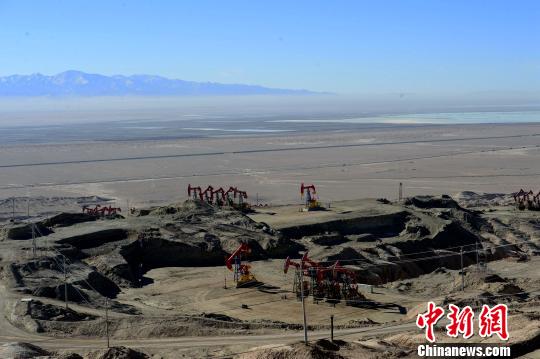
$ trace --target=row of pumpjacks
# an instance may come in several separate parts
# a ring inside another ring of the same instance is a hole
[[[82,213],[98,217],[104,217],[113,216],[121,212],[121,208],[117,207],[107,206],[103,206],[103,207],[99,204],[98,204],[93,207],[91,207],[87,205],[82,206]]]
[[[531,190],[527,192],[520,188],[520,191],[513,194],[513,197],[517,207],[520,210],[540,210],[540,191],[536,194]]]
[[[222,187],[216,188],[211,185],[207,186],[204,190],[199,186],[193,186],[189,183],[187,190],[188,195],[191,199],[204,201],[207,203],[221,207],[226,205],[232,207],[243,210],[247,209],[251,206],[246,201],[248,197],[247,192],[240,190],[236,187],[231,186],[226,190]],[[315,185],[306,185],[301,182],[300,190],[301,198],[304,202],[303,211],[309,211],[318,210],[322,208],[319,202]]]
[[[229,206],[241,210],[245,210],[249,208],[249,205],[246,201],[248,197],[246,191],[239,190],[237,187],[230,186],[227,191],[223,187],[215,188],[211,185],[207,186],[204,190],[199,186],[195,187],[189,184],[187,190],[188,196],[193,199],[203,201],[207,203],[221,207],[224,206]]]
[[[328,265],[310,259],[306,251],[298,263],[289,257],[285,259],[283,271],[286,274],[291,266],[295,267],[293,291],[299,299],[302,295],[305,297],[311,295],[314,302],[324,301],[336,303],[344,299],[347,305],[355,305],[367,299],[363,295],[359,293],[355,272],[342,266],[338,260]]]

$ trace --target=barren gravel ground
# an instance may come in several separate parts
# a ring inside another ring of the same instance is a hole
[[[506,193],[536,186],[540,160],[540,124],[488,125],[476,125],[414,126],[366,129],[361,131],[294,134],[283,134],[271,136],[167,140],[151,141],[93,142],[0,147],[0,199],[15,196],[74,196],[97,195],[114,199],[124,208],[128,199],[133,206],[168,203],[185,198],[187,184],[223,186],[236,185],[247,190],[253,203],[257,192],[262,203],[294,203],[299,201],[299,185],[302,181],[316,184],[323,202],[328,202],[353,198],[380,197],[397,198],[398,182],[404,182],[404,195],[454,193],[466,190],[478,192]],[[0,216],[10,212],[12,208],[0,206]],[[22,203],[16,210],[21,214],[26,213],[26,204]]]
[[[540,174],[540,124],[502,125],[417,126],[366,130],[362,132],[309,133],[298,135],[146,141],[98,142],[0,147],[0,223],[10,219],[12,208],[11,196],[18,196],[15,202],[15,217],[25,220],[27,208],[26,196],[30,196],[30,216],[46,217],[60,211],[79,212],[82,203],[107,203],[125,208],[127,203],[138,208],[184,201],[186,184],[224,186],[235,185],[247,190],[253,203],[257,192],[260,203],[275,204],[250,217],[278,229],[287,229],[299,225],[308,226],[337,218],[399,213],[393,204],[383,206],[375,200],[343,201],[358,198],[397,198],[398,183],[403,181],[405,196],[448,193],[454,195],[462,191],[508,194],[521,188],[539,190],[537,179]],[[212,313],[254,323],[269,321],[298,325],[302,322],[301,305],[292,294],[292,273],[285,275],[282,270],[283,259],[252,261],[253,272],[266,287],[237,289],[231,286],[232,275],[222,266],[156,268],[144,273],[148,284],[141,288],[123,286],[116,302],[132,306],[142,315],[136,324],[146,329],[115,330],[112,343],[133,347],[162,357],[214,357],[245,351],[260,345],[288,345],[301,339],[302,333],[292,328],[217,328],[183,323],[179,317]],[[416,277],[400,279],[377,286],[372,294],[365,288],[365,295],[388,308],[360,308],[307,301],[307,314],[314,338],[328,337],[329,316],[334,314],[338,335],[350,342],[388,341],[402,347],[412,346],[421,336],[408,340],[411,331],[419,333],[413,322],[415,314],[424,309],[427,298],[442,302],[448,297],[465,302],[478,300],[485,291],[506,298],[513,311],[510,326],[515,341],[527,340],[540,334],[538,298],[540,287],[538,249],[540,245],[539,212],[519,212],[504,203],[476,203],[473,195],[461,193],[456,198],[478,212],[493,229],[484,239],[494,245],[516,244],[528,257],[524,260],[512,255],[489,263],[483,275],[474,264],[466,266],[466,293],[460,293],[461,278],[458,270],[445,268]],[[0,321],[0,343],[27,341],[51,350],[87,352],[103,344],[103,310],[80,303],[71,305],[75,311],[98,316],[92,335],[76,335],[53,339],[47,334],[28,333],[4,321]],[[331,207],[329,212],[299,213],[299,183],[315,183],[323,205]],[[146,220],[131,217],[126,221],[86,223],[58,229],[55,235],[69,237],[88,231],[117,227],[133,229],[136,222]],[[0,256],[1,263],[30,260],[30,245],[24,241],[5,241]],[[377,248],[379,244],[394,245],[393,241],[418,239],[415,232],[407,233],[406,226],[390,236],[381,235],[377,242],[350,240],[356,250]],[[299,238],[318,259],[337,253],[346,245],[310,246],[311,239]],[[416,211],[417,220],[427,227],[436,226],[445,209],[423,214],[421,210]],[[29,296],[0,287],[0,308]],[[183,333],[171,336],[166,325],[157,324],[152,318],[174,317]],[[508,290],[528,292],[526,301],[503,293]],[[506,283],[486,283],[484,274],[501,276]],[[113,320],[124,320],[128,314],[113,310],[110,314]],[[62,306],[61,300],[40,298],[44,303]],[[400,313],[395,304],[408,308],[408,314]],[[494,195],[498,201],[508,201],[504,195]]]

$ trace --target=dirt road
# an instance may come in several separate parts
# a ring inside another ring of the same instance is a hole
[[[250,345],[255,346],[271,344],[284,344],[296,342],[302,340],[304,334],[300,331],[273,334],[251,335],[221,336],[200,336],[134,339],[111,340],[111,345],[124,346],[143,349],[160,348],[197,348],[220,347],[234,345]],[[12,342],[29,342],[49,350],[61,350],[94,349],[106,346],[106,338],[71,337],[67,338],[56,338],[28,333],[14,326],[4,317],[0,322],[0,344]],[[415,323],[407,323],[398,325],[380,326],[335,330],[335,337],[342,337],[351,335],[366,336],[398,333],[416,328]],[[309,332],[309,339],[318,339],[330,336],[328,330],[320,331]],[[0,308],[4,308],[8,301],[6,297],[7,292],[4,286],[0,286]]]

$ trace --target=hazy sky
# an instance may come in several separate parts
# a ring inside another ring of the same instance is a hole
[[[374,93],[461,93],[491,91],[540,93],[540,1],[449,0],[349,1],[319,0],[300,1],[254,0],[178,1],[48,0],[0,0],[0,75],[40,73],[53,74],[70,69],[106,74],[154,74],[189,80],[246,83],[276,87],[297,88],[355,94]]]

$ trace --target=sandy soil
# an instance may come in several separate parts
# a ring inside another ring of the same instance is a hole
[[[160,313],[175,314],[221,313],[243,320],[267,320],[295,324],[302,323],[301,302],[297,300],[292,292],[293,273],[284,274],[282,270],[283,260],[254,261],[252,267],[257,279],[271,288],[234,288],[232,274],[221,267],[200,268],[163,268],[150,271],[146,276],[153,279],[154,283],[143,288],[124,291],[120,298],[123,302],[135,305],[146,313],[156,315]],[[306,302],[310,326],[329,326],[330,315],[335,315],[335,325],[347,325],[350,321],[383,323],[402,319],[403,315],[394,307],[386,310],[349,307],[342,303],[335,305],[323,302],[314,303],[310,297]],[[405,297],[395,290],[393,294],[387,289],[378,289],[372,294],[365,293],[370,299],[390,304],[398,302],[403,305],[414,306],[423,299]],[[224,290],[225,277],[229,286]],[[242,304],[248,305],[247,309],[242,309]]]
[[[516,245],[522,257],[503,251],[481,271],[469,261],[465,271],[465,292],[461,293],[461,277],[458,270],[442,268],[434,272],[375,286],[372,294],[368,286],[360,289],[367,298],[389,307],[367,308],[307,300],[306,306],[309,328],[320,337],[326,337],[331,314],[344,340],[360,342],[364,351],[368,339],[388,342],[374,351],[380,354],[390,346],[410,349],[421,336],[408,340],[398,333],[410,331],[415,314],[424,309],[427,297],[441,303],[450,300],[477,303],[486,292],[509,303],[517,315],[510,324],[516,331],[517,340],[527,340],[540,332],[537,319],[526,320],[528,313],[537,315],[540,286],[538,253],[540,232],[538,212],[519,212],[509,205],[507,194],[521,188],[538,190],[540,125],[525,125],[415,126],[398,129],[377,129],[348,133],[339,132],[248,138],[212,138],[196,140],[103,142],[0,147],[0,223],[9,220],[15,202],[15,218],[25,219],[28,210],[30,217],[48,217],[60,211],[79,212],[82,204],[110,204],[114,206],[139,208],[185,200],[187,184],[227,186],[236,185],[249,191],[251,201],[274,205],[260,208],[251,218],[279,230],[312,225],[331,220],[399,214],[401,205],[384,205],[373,199],[384,197],[396,200],[399,182],[403,182],[405,195],[451,193],[466,191],[498,193],[477,199],[472,194],[460,193],[456,198],[473,210],[491,230],[483,233],[485,242],[491,245]],[[285,275],[282,270],[283,259],[252,261],[253,271],[263,285],[253,288],[233,289],[231,273],[222,266],[156,268],[144,273],[148,284],[140,288],[122,285],[111,314],[114,323],[151,327],[134,331],[119,326],[111,328],[118,343],[164,357],[175,357],[178,349],[187,357],[219,356],[242,352],[259,345],[288,345],[302,337],[297,329],[302,320],[301,305],[292,293],[292,273]],[[103,337],[103,310],[78,303],[71,306],[78,312],[93,315],[97,318],[74,338],[49,342],[36,334],[27,335],[28,341],[44,340],[44,348],[63,351],[75,344],[85,351]],[[156,226],[151,220],[130,217],[125,221],[87,223],[59,229],[42,243],[49,245],[63,236],[70,237],[99,229],[134,229],[137,225]],[[310,213],[300,212],[299,184],[303,181],[316,184],[323,205],[330,210]],[[377,252],[381,244],[392,246],[398,241],[416,240],[406,232],[381,237],[375,242],[353,241],[356,251],[371,250],[373,255],[388,258],[388,252]],[[13,251],[0,251],[0,259],[7,274],[10,262],[28,262],[32,259],[30,243],[12,240]],[[83,278],[95,266],[106,266],[111,259],[99,251],[89,253],[97,258],[75,268]],[[319,260],[343,248],[338,245],[309,247],[312,238],[299,238],[298,242],[304,244]],[[445,210],[426,212],[415,210],[415,215],[426,227],[439,226]],[[0,342],[24,339],[25,335],[3,323],[0,327]],[[34,277],[28,268],[22,267],[33,281],[61,280],[58,271],[37,271]],[[1,307],[31,295],[5,291],[0,297]],[[183,223],[177,232],[201,241],[207,239],[203,232],[190,232]],[[165,317],[174,318],[175,333],[164,333],[172,327],[155,323]],[[224,235],[230,247],[246,234],[239,232]],[[209,325],[215,315],[242,322]],[[191,350],[188,335],[208,336]],[[505,283],[486,283],[486,275],[499,275]],[[45,303],[62,307],[62,300],[39,298]],[[138,316],[131,317],[122,305],[134,308]],[[211,315],[209,322],[191,318],[202,315]],[[516,297],[516,291],[527,292],[527,298]],[[407,314],[401,313],[394,304],[407,308]],[[225,342],[224,333],[237,337]],[[129,339],[135,334],[147,342]],[[248,334],[265,336],[247,340]],[[353,201],[344,201],[363,197],[372,199]],[[124,241],[133,240],[131,233]],[[169,342],[161,337],[172,336]]]
[[[310,334],[313,340],[328,337],[330,316],[334,316],[337,338],[346,341],[338,350],[315,346],[308,350],[293,343],[301,337],[302,312],[300,303],[292,292],[293,272],[283,273],[283,259],[254,260],[250,264],[260,285],[249,288],[234,288],[232,273],[223,266],[203,262],[208,255],[198,254],[201,266],[163,266],[144,273],[144,286],[128,285],[125,279],[111,305],[109,330],[115,343],[141,349],[145,353],[174,358],[180,352],[187,357],[217,357],[246,352],[244,357],[327,357],[334,354],[353,359],[360,353],[375,357],[387,352],[397,356],[413,355],[415,346],[422,340],[422,335],[401,334],[419,330],[414,325],[416,314],[424,311],[426,297],[442,305],[449,302],[478,307],[485,303],[503,302],[510,306],[511,345],[534,345],[540,333],[538,322],[540,287],[538,247],[537,212],[519,211],[507,204],[508,196],[494,195],[481,196],[468,192],[457,197],[474,208],[476,213],[457,207],[457,203],[446,197],[419,197],[418,208],[411,199],[401,203],[387,203],[370,199],[336,202],[324,212],[301,212],[296,205],[263,208],[250,216],[252,220],[264,222],[285,235],[293,228],[303,228],[303,232],[323,223],[340,223],[334,230],[372,231],[379,240],[355,241],[357,234],[347,233],[348,242],[331,245],[316,245],[315,238],[335,239],[330,233],[292,238],[306,246],[315,259],[322,259],[344,246],[355,247],[364,255],[377,253],[376,266],[391,258],[383,250],[384,246],[414,245],[408,251],[420,252],[423,248],[421,243],[452,248],[452,242],[440,234],[448,215],[465,228],[487,236],[483,245],[488,246],[501,241],[515,243],[521,255],[516,257],[513,251],[500,253],[503,259],[497,260],[496,252],[485,265],[478,266],[470,256],[464,271],[464,291],[461,291],[461,275],[454,262],[446,262],[455,269],[421,267],[411,267],[406,279],[394,279],[384,284],[359,287],[362,294],[377,307],[349,306],[343,301],[335,304],[306,298],[306,311]],[[181,256],[189,260],[189,248],[217,237],[226,246],[240,234],[245,239],[250,237],[269,246],[274,236],[261,225],[234,211],[213,209],[207,205],[189,201],[183,204],[155,208],[145,215],[56,226],[53,233],[39,239],[41,261],[33,262],[28,241],[6,237],[2,241],[2,280],[14,287],[0,295],[12,324],[32,332],[26,335],[6,325],[0,325],[0,342],[9,342],[16,338],[42,345],[48,350],[67,352],[70,345],[79,345],[81,353],[93,355],[88,348],[104,336],[104,316],[101,295],[81,286],[89,302],[70,303],[70,311],[64,311],[62,300],[37,295],[35,290],[61,282],[61,273],[49,258],[57,248],[71,254],[69,281],[75,284],[90,278],[96,268],[112,278],[118,278],[107,266],[122,266],[117,249],[130,247],[137,242],[136,230],[145,233],[147,228],[162,227],[162,234],[147,238],[145,255],[154,257]],[[48,334],[59,338],[52,341],[38,334],[36,323]],[[415,233],[422,226],[432,231],[430,235]],[[21,298],[33,298],[32,312]],[[409,214],[405,224],[399,221],[404,210]],[[30,292],[13,281],[37,289]],[[96,281],[94,285],[106,286],[106,281]],[[138,260],[121,251],[127,260]],[[59,201],[60,209],[71,201]],[[197,338],[197,344],[189,343],[189,337]],[[172,243],[184,248],[178,253]],[[74,245],[80,250],[70,249],[67,243]],[[16,272],[23,276],[19,279],[11,274]],[[36,322],[36,315],[45,318]],[[115,230],[110,235],[104,230]]]
[[[169,203],[186,197],[185,189],[188,184],[223,186],[236,185],[248,191],[252,202],[256,201],[257,193],[260,203],[291,203],[300,202],[298,186],[302,181],[316,184],[323,203],[353,198],[380,197],[397,198],[399,181],[404,183],[404,195],[452,193],[463,191],[506,193],[536,186],[540,150],[538,143],[540,124],[514,124],[510,125],[474,125],[418,126],[367,129],[361,132],[308,133],[292,135],[147,141],[95,142],[22,146],[0,146],[0,199],[14,196],[75,197],[96,195],[114,199],[121,207],[146,205]],[[26,214],[26,205],[22,203],[17,212]]]

